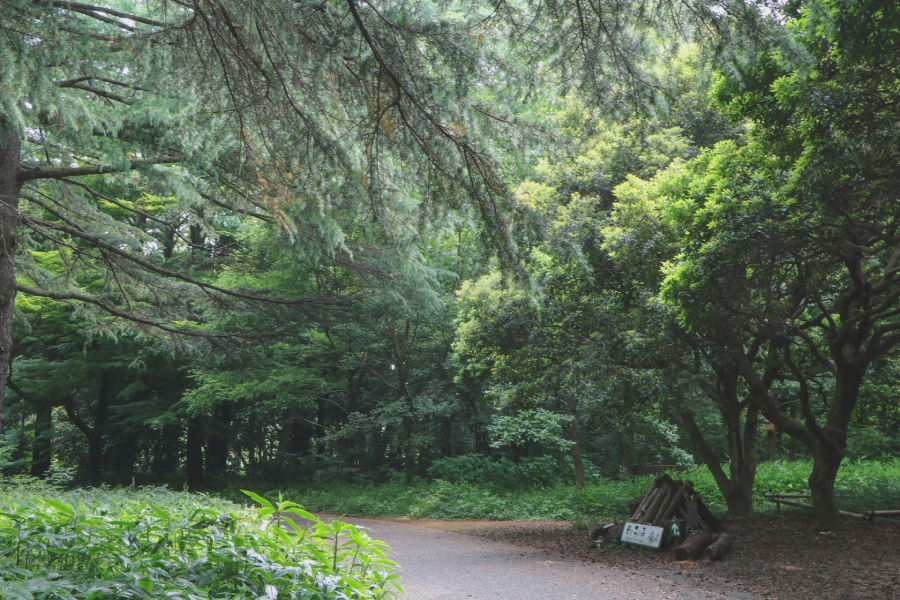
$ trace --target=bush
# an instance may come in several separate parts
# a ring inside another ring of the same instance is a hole
[[[525,488],[531,481],[518,480],[518,486],[513,486],[514,476],[524,477],[524,471],[509,461],[477,460],[469,456],[437,460],[431,474],[448,478],[406,487],[398,481],[383,485],[322,483],[318,486],[291,491],[289,496],[301,498],[307,509],[339,514],[374,517],[379,516],[442,519],[545,520],[606,520],[627,518],[627,501],[645,493],[655,476],[614,479],[593,478],[581,491],[570,485]],[[869,509],[900,508],[900,461],[846,463],[839,473],[836,492],[840,509],[860,512]],[[762,497],[764,493],[796,493],[808,491],[807,479],[812,467],[809,461],[761,463],[758,467],[754,501],[757,512],[772,512],[776,507]],[[708,469],[703,465],[678,474],[679,478],[689,480],[713,512],[724,515],[726,506]]]
[[[340,522],[324,523],[291,502],[272,503],[251,494],[263,507],[255,511],[243,510],[228,501],[154,488],[134,491],[84,490],[61,492],[43,484],[30,483],[10,488],[0,507],[0,593],[4,598],[78,600],[137,598],[147,600],[154,598],[193,600],[227,597],[266,600],[313,598],[372,599],[390,596],[398,578],[390,571],[395,564],[384,558],[382,543],[372,540],[352,526]],[[280,516],[290,514],[311,520],[311,526],[302,528],[285,519],[291,530],[285,531]]]
[[[428,471],[428,475],[433,479],[454,483],[470,484],[494,490],[507,490],[536,487],[550,487],[571,484],[574,480],[574,465],[571,456],[560,457],[549,455],[521,458],[517,464],[505,457],[497,459],[478,454],[467,454],[461,456],[438,459],[434,461]],[[595,470],[594,465],[585,459],[584,469],[588,476]]]

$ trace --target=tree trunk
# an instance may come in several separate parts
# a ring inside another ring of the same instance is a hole
[[[18,178],[20,167],[21,141],[17,134],[9,132],[0,120],[0,175],[0,431],[2,431],[3,411],[9,366],[12,354],[12,330],[16,289],[15,270],[15,253],[17,241],[16,228],[18,220],[21,184]]]
[[[111,457],[112,464],[111,467],[115,474],[115,479],[117,483],[125,485],[130,485],[135,477],[135,466],[140,449],[139,444],[139,439],[137,434],[130,435],[126,432],[119,439]]]
[[[35,406],[34,439],[32,445],[32,459],[30,471],[31,476],[43,479],[51,466],[52,458],[52,406],[40,404]]]
[[[576,488],[580,489],[584,487],[585,483],[585,479],[582,452],[577,424],[575,419],[577,408],[577,400],[570,400],[566,402],[567,413],[571,420],[568,428],[570,440],[573,442],[572,451]]]
[[[208,433],[206,460],[206,475],[212,477],[224,473],[226,469],[229,451],[230,433],[232,418],[232,406],[230,402],[223,402],[213,411],[213,426]]]
[[[740,427],[740,423],[730,419],[722,419],[726,427],[731,448],[731,460],[728,476],[724,471],[715,453],[709,445],[696,422],[692,412],[686,410],[681,414],[689,436],[709,468],[724,499],[730,516],[737,518],[748,517],[754,513],[753,500],[753,488],[757,466],[757,461],[755,448],[758,411],[751,406],[744,421],[743,436]]]
[[[773,427],[767,427],[767,447],[768,461],[772,462],[776,461],[777,457],[777,446],[776,433]]]
[[[415,457],[415,450],[413,442],[413,434],[416,420],[413,417],[407,416],[402,419],[403,426],[405,433],[405,442],[404,446],[405,462],[405,484],[411,487],[414,483],[416,462]]]
[[[789,435],[789,454],[788,458],[789,462],[796,462],[796,444],[797,442],[795,437]],[[789,413],[792,418],[796,418],[796,403],[791,403]]]
[[[203,430],[201,421],[195,417],[189,420],[187,432],[185,463],[186,481],[189,488],[199,486],[203,481]]]
[[[103,437],[103,436],[94,429],[92,432],[86,436],[88,444],[88,474],[90,485],[96,487],[102,484]]]
[[[734,518],[744,518],[754,515],[754,510],[752,490],[752,483],[748,486],[735,486],[737,489],[725,499],[728,512],[728,515]]]
[[[840,517],[836,500],[834,494],[835,481],[841,464],[842,454],[833,448],[827,448],[823,446],[814,451],[814,459],[812,472],[808,480],[814,509],[817,529],[821,531],[832,531],[840,525]]]

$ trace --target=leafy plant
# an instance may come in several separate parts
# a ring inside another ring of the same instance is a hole
[[[61,493],[46,485],[26,484],[3,495],[0,532],[0,596],[17,599],[102,600],[110,598],[201,600],[216,598],[275,600],[375,599],[391,597],[399,588],[394,562],[386,558],[386,547],[353,526],[339,521],[325,523],[289,500],[272,503],[253,493],[247,494],[262,507],[252,511],[210,497],[170,492],[162,487],[131,492],[100,490]]]

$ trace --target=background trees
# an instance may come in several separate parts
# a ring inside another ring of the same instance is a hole
[[[515,461],[542,455],[572,462],[572,482],[580,486],[594,473],[617,474],[635,462],[706,462],[733,514],[751,513],[762,416],[807,448],[815,463],[810,483],[822,528],[835,524],[834,480],[842,459],[868,444],[890,449],[896,445],[897,255],[895,188],[896,11],[861,0],[846,5],[823,0],[768,6],[739,2],[648,3],[388,4],[199,1],[92,5],[16,1],[4,13],[0,40],[2,237],[0,367],[12,353],[9,408],[19,427],[5,426],[7,469],[46,475],[54,465],[73,465],[85,481],[176,478],[195,486],[234,476],[384,478],[399,467],[409,485],[436,460],[472,452]]]

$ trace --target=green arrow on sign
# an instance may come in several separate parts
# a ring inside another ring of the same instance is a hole
[[[683,537],[683,522],[679,520],[672,520],[669,524],[669,533],[671,537],[675,538],[679,538]]]

